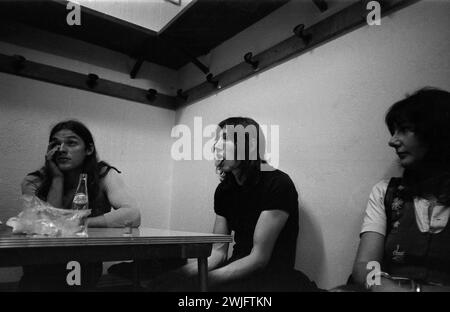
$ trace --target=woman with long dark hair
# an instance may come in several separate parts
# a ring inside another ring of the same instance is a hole
[[[71,209],[71,206],[81,173],[86,173],[88,178],[88,192],[90,215],[87,220],[87,227],[122,227],[126,225],[136,227],[140,226],[140,214],[135,201],[128,191],[117,169],[102,161],[99,161],[93,137],[88,128],[80,122],[75,120],[68,120],[56,124],[50,132],[48,149],[45,158],[45,165],[39,170],[31,173],[26,176],[22,184],[22,194],[35,195],[57,208]],[[64,265],[31,266],[24,267],[24,275],[21,282],[21,288],[25,290],[33,290],[34,286],[37,290],[42,290],[46,280],[51,290],[60,290],[66,286],[65,281],[66,270]],[[94,266],[86,266],[91,271],[95,269],[96,275],[101,274],[101,263]],[[90,278],[88,284],[93,284]]]
[[[403,100],[396,103],[388,110],[385,121],[392,136],[388,144],[394,149],[404,170],[402,177],[382,181],[375,185],[370,195],[361,232],[361,239],[352,274],[354,281],[376,291],[435,291],[450,290],[450,229],[448,223],[450,209],[450,92],[432,88],[424,88]],[[380,272],[373,272],[377,267],[376,263],[381,266]]]

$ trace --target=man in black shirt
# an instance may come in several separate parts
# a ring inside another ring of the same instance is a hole
[[[213,233],[218,234],[230,234],[234,232],[235,243],[232,256],[228,258],[229,244],[216,244],[208,260],[208,281],[210,290],[215,291],[314,291],[318,289],[301,271],[294,270],[299,217],[298,212],[298,195],[294,185],[288,175],[269,166],[261,156],[265,148],[264,136],[258,124],[250,118],[232,117],[219,123],[217,136],[214,146],[215,166],[221,180],[214,194],[214,209],[216,216]],[[193,290],[192,277],[198,273],[196,262],[192,262],[153,281],[154,290]]]
[[[234,231],[235,244],[231,258],[228,259],[228,244],[215,248],[209,260],[209,282],[213,289],[220,290],[266,291],[287,290],[295,291],[306,290],[315,290],[315,285],[302,273],[294,269],[299,218],[298,211],[298,194],[292,181],[288,175],[267,165],[260,154],[265,148],[265,140],[258,124],[250,118],[234,117],[222,121],[219,125],[220,130],[214,147],[216,159],[215,164],[222,181],[216,189],[214,199],[214,208],[216,215],[214,233],[228,234]]]
[[[227,186],[222,183],[216,189],[214,201],[214,210],[217,215],[226,219],[228,229],[235,232],[234,238],[235,242],[232,256],[228,262],[232,262],[250,254],[254,243],[254,235],[259,219],[270,219],[275,218],[279,223],[283,223],[274,244],[272,255],[266,267],[274,270],[287,269],[293,269],[295,262],[295,254],[298,231],[298,196],[294,185],[288,175],[278,170],[261,172],[259,179],[256,184],[251,186],[239,185],[234,181]]]

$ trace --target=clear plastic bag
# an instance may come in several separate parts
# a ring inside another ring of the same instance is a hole
[[[87,236],[86,218],[90,215],[91,210],[72,210],[55,208],[48,203],[39,199],[38,197],[29,195],[22,196],[23,206],[23,210],[17,217],[13,217],[8,220],[6,224],[11,227],[14,234],[34,234],[52,236]]]

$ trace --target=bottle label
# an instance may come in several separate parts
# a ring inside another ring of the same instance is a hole
[[[87,195],[82,193],[77,193],[79,194],[75,194],[73,201],[73,203],[78,204],[84,204],[88,203],[88,199]]]
[[[72,208],[76,210],[79,210],[88,209],[88,199],[87,195],[82,193],[77,193],[79,194],[75,194],[73,201]]]

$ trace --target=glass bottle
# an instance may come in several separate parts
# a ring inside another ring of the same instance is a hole
[[[77,210],[88,210],[89,208],[88,190],[87,185],[87,173],[82,173],[79,178],[79,182],[73,199],[72,205],[72,209]],[[85,216],[82,212],[82,216],[80,216],[79,223],[77,226],[78,228],[75,233],[75,235],[83,237],[87,237],[87,217],[91,212],[87,212]]]
[[[83,174],[80,174],[78,185],[76,190],[72,204],[72,209],[77,210],[89,209],[88,191],[87,186],[87,174],[85,173],[81,173]]]

